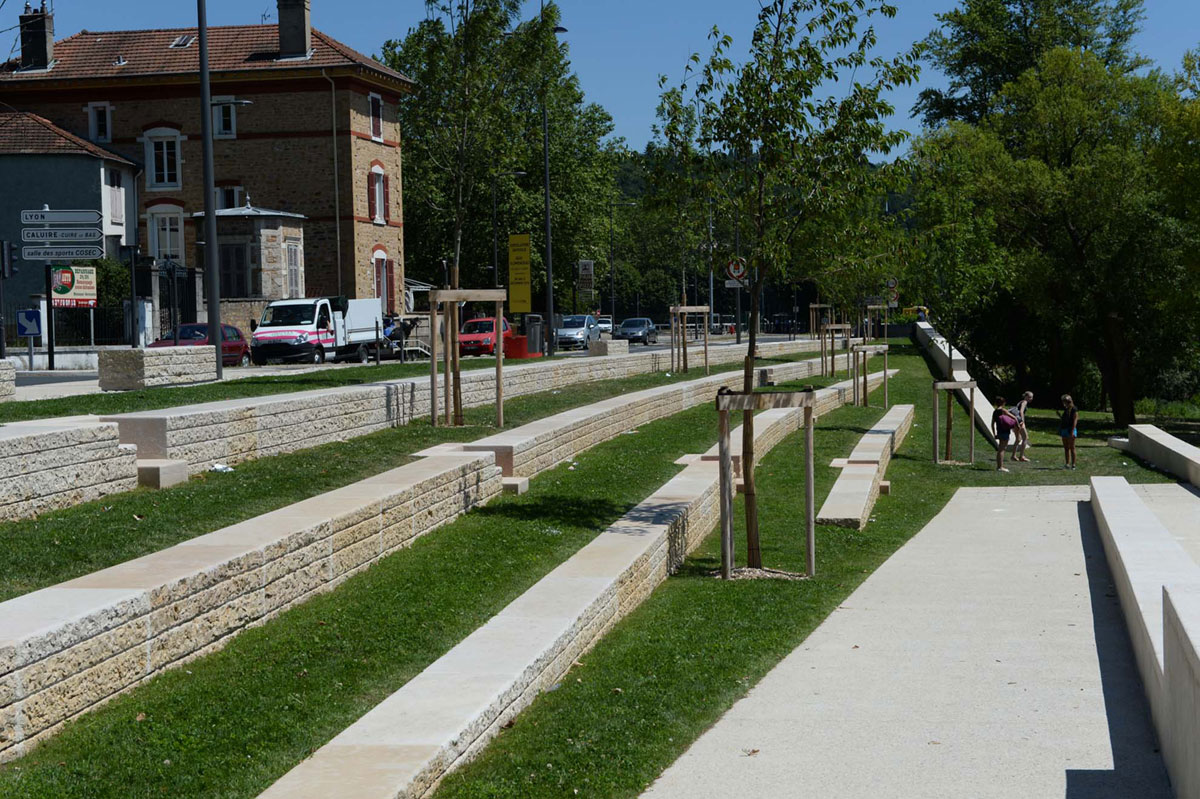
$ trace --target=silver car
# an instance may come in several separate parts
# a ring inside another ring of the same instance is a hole
[[[562,350],[573,349],[587,349],[590,342],[600,340],[600,326],[594,317],[590,315],[569,315],[562,318],[562,325],[556,332],[557,348]]]

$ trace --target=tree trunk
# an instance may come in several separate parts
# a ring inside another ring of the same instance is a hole
[[[1125,333],[1123,321],[1117,313],[1111,311],[1103,319],[1104,338],[1111,370],[1107,383],[1111,398],[1114,421],[1119,425],[1128,425],[1136,422],[1135,409],[1135,395],[1132,370],[1132,356]]]
[[[754,465],[754,411],[744,410],[742,434],[742,473],[744,485],[747,543],[747,565],[751,568],[762,568],[762,560],[758,522]],[[755,389],[754,369],[756,342],[759,317],[759,281],[751,281],[751,307],[747,354],[744,364],[744,376],[743,391],[751,392]]]

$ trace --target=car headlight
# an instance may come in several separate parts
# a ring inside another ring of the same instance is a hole
[[[305,332],[300,332],[296,337],[294,341],[295,344],[303,344],[309,342],[309,334]]]
[[[580,338],[584,337],[585,333],[585,332],[581,330],[582,331],[577,331],[573,334],[576,338]]]
[[[491,338],[490,337],[486,337],[482,340],[482,344],[485,346],[490,346],[491,342]]]

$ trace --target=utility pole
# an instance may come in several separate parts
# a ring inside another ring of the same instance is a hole
[[[218,249],[217,222],[215,214],[215,179],[212,125],[212,103],[210,81],[208,46],[208,31],[206,15],[206,0],[197,0],[198,32],[201,104],[201,131],[203,142],[203,166],[205,229],[205,274],[208,297],[208,325],[209,337],[215,348],[217,381],[223,378],[223,340],[220,309],[220,281],[218,267]]]

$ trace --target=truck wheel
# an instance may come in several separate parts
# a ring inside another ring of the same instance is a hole
[[[253,361],[254,365],[259,366],[264,366],[267,362],[265,358],[253,357]]]
[[[325,361],[325,355],[323,350],[320,346],[314,349],[311,363],[316,364],[323,364]]]
[[[356,352],[355,357],[358,363],[365,364],[369,362],[369,355],[366,345],[360,344]]]

